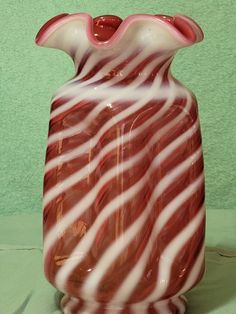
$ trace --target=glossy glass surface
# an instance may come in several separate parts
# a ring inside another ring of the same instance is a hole
[[[53,285],[66,294],[62,302],[63,313],[184,313],[186,300],[181,295],[192,287],[201,279],[204,269],[204,231],[205,225],[203,161],[197,103],[194,95],[172,76],[170,66],[177,49],[193,44],[203,38],[201,30],[192,20],[183,16],[170,17],[166,16],[137,15],[129,17],[123,21],[117,16],[104,16],[93,19],[85,14],[62,15],[48,22],[39,32],[36,41],[39,45],[61,49],[70,54],[75,63],[76,75],[55,93],[52,101],[44,183],[44,261],[46,277]]]

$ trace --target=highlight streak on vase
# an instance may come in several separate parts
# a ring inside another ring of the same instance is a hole
[[[77,74],[56,92],[52,100],[44,182],[44,255],[45,273],[48,280],[65,294],[61,304],[64,313],[108,313],[150,313],[161,314],[185,312],[186,301],[181,295],[195,285],[201,279],[204,269],[204,229],[205,223],[203,162],[200,127],[198,118],[197,103],[194,95],[171,75],[170,66],[175,53],[179,48],[190,45],[202,39],[202,33],[192,20],[181,16],[172,17],[144,15],[134,15],[123,21],[116,17],[97,18],[93,21],[87,14],[61,15],[50,22],[38,33],[37,41],[39,45],[62,49],[73,57]],[[104,30],[99,31],[100,23],[104,23]],[[94,33],[98,27],[97,40]],[[113,32],[112,28],[120,26]]]

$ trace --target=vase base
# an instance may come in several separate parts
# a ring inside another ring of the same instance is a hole
[[[89,302],[65,295],[61,301],[61,309],[64,314],[132,314],[184,314],[186,310],[186,298],[183,296],[179,296],[171,298],[170,299],[148,304],[147,303],[119,305],[110,303],[108,304],[103,303]]]

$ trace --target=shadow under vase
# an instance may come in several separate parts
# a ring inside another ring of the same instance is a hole
[[[218,248],[206,248],[206,272],[201,282],[196,287],[186,294],[188,301],[188,305],[187,314],[224,314],[222,313],[232,314],[236,314],[236,250],[230,251]]]

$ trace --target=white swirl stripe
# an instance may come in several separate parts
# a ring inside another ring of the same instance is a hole
[[[178,293],[179,294],[181,294],[188,290],[196,283],[201,270],[204,262],[205,246],[203,245],[194,264],[190,273],[185,283],[181,289]]]
[[[170,310],[168,306],[168,302],[167,302],[164,300],[159,302],[155,304],[154,303],[154,308],[156,309],[158,314],[170,314]],[[137,304],[136,306],[138,306]]]
[[[180,298],[172,298],[171,300],[173,304],[177,307],[178,311],[179,314],[184,314],[185,312],[185,306],[183,302]]]
[[[170,278],[170,273],[172,264],[180,250],[182,249],[187,242],[194,234],[200,226],[205,216],[205,209],[203,206],[194,219],[190,221],[186,227],[178,234],[166,248],[162,254],[160,258],[158,277],[156,287],[152,293],[145,299],[144,298],[143,302],[152,302],[157,300],[162,297],[167,289]],[[154,228],[155,232],[156,230],[155,226]]]

